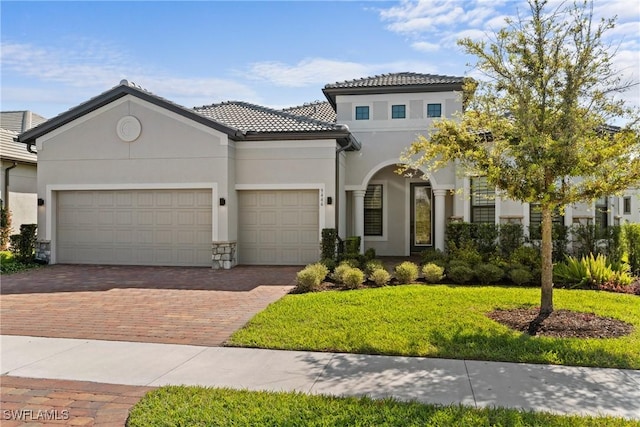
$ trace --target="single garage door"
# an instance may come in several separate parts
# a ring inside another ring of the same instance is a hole
[[[303,265],[317,261],[319,257],[319,201],[318,190],[287,190],[261,191],[239,191],[239,230],[238,247],[239,263],[259,265]]]
[[[57,196],[57,263],[136,265],[191,266],[211,266],[212,218],[212,190],[201,189],[191,190],[170,190],[61,191]]]

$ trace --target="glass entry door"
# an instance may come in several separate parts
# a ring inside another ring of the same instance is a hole
[[[433,203],[432,190],[430,184],[416,183],[410,185],[410,246],[410,252],[419,252],[429,247],[433,246]]]

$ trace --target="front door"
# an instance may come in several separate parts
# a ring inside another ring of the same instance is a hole
[[[430,184],[426,183],[410,183],[410,252],[419,252],[433,246],[434,237],[433,234],[433,203],[432,190]]]

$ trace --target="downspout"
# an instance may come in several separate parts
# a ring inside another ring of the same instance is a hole
[[[37,154],[37,151],[34,151],[32,148],[34,144],[27,144],[27,150],[28,152],[33,154]]]
[[[343,147],[339,147],[336,151],[335,168],[335,209],[334,207],[335,225],[336,233],[338,233],[339,227],[339,220],[340,198],[339,196],[340,192],[339,185],[339,171],[340,157],[339,157],[342,152],[354,147],[355,145],[355,140],[353,136],[349,135],[349,141],[347,145]],[[349,128],[345,125],[341,125],[347,130]]]
[[[10,173],[9,175],[10,170],[16,168],[18,164],[18,163],[14,161],[12,166],[6,168],[4,174],[5,172],[4,183],[4,207],[8,212],[9,208],[9,179]]]

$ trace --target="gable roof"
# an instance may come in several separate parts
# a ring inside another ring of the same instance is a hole
[[[323,92],[333,107],[336,107],[336,95],[373,94],[446,91],[461,90],[464,82],[464,77],[449,76],[406,72],[392,73],[328,84],[323,88]]]
[[[342,147],[359,148],[359,144],[354,139],[346,126],[317,120],[243,102],[229,102],[190,109],[179,105],[153,94],[126,80],[122,80],[119,85],[65,112],[38,126],[19,135],[17,141],[34,146],[36,139],[86,114],[127,95],[134,96],[178,114],[204,125],[225,133],[233,140],[305,139],[318,138],[336,138]]]
[[[122,80],[117,86],[43,123],[38,126],[23,133],[18,136],[17,141],[31,145],[34,145],[36,139],[76,119],[102,107],[114,101],[127,95],[131,95],[178,114],[227,134],[233,139],[242,138],[241,134],[237,129],[233,129],[198,114],[194,111],[174,103],[166,99],[153,94],[134,84],[126,80]]]
[[[325,121],[328,122],[336,122],[337,117],[334,109],[328,101],[315,101],[310,103],[306,103],[300,106],[296,106],[283,109],[282,111],[292,114],[298,115]]]

